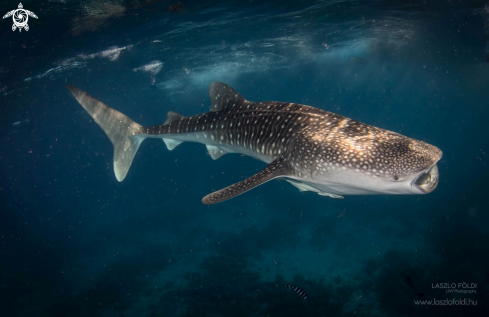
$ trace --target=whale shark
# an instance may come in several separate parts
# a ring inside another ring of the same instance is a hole
[[[313,107],[294,103],[270,101],[262,102],[248,101],[230,86],[219,82],[212,82],[209,87],[211,106],[209,112],[186,117],[171,111],[163,124],[145,127],[135,122],[128,117],[74,86],[66,86],[80,104],[103,130],[114,146],[114,172],[118,181],[122,181],[126,176],[140,144],[147,138],[161,138],[170,151],[183,142],[198,142],[206,146],[211,158],[215,160],[228,153],[238,153],[250,156],[268,164],[264,169],[248,178],[205,196],[201,201],[208,205],[222,202],[244,193],[272,179],[283,178],[302,191],[309,191],[334,198],[341,198],[345,195],[406,194],[427,194],[435,189],[439,181],[438,162],[442,156],[442,151],[433,145]]]

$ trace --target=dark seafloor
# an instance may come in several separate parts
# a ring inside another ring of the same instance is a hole
[[[59,1],[23,1],[23,7],[39,16],[28,20],[29,31],[12,31],[12,18],[0,19],[0,316],[489,316],[489,143],[489,2],[472,0],[352,1],[135,1]],[[125,180],[120,184],[113,175],[111,142],[64,87],[73,84],[144,125],[162,124],[169,110],[188,115],[206,112],[211,104],[206,91],[211,81],[226,82],[251,101],[277,100],[311,105],[433,144],[443,151],[438,189],[426,196],[349,196],[339,200],[301,192],[284,181],[272,181],[230,201],[207,207],[200,202],[203,196],[250,176],[266,165],[251,158],[232,154],[213,162],[202,145],[185,143],[170,153],[161,140],[151,139],[143,143]],[[285,287],[289,281],[306,291],[310,298],[307,302]],[[421,293],[429,300],[452,300],[451,304],[415,304]],[[0,2],[1,16],[19,6],[15,0]]]

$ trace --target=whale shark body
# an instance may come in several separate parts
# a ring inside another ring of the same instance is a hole
[[[325,196],[341,199],[345,195],[396,194],[426,194],[434,190],[440,180],[436,163],[442,158],[442,151],[434,146],[396,133],[362,123],[327,111],[304,105],[282,102],[252,102],[245,99],[229,85],[213,81],[208,89],[212,104],[209,112],[188,117],[170,111],[164,124],[146,127],[138,124],[123,114],[113,109],[79,89],[68,85],[70,92],[105,132],[114,145],[114,172],[118,181],[123,181],[142,141],[147,138],[162,138],[170,151],[183,142],[197,142],[205,144],[211,157],[217,159],[227,153],[239,153],[253,157],[268,164],[262,171],[242,181],[205,196],[201,201],[205,204],[215,204],[232,198],[275,178],[284,178],[302,191],[312,191]]]

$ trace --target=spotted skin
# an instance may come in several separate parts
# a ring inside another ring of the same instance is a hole
[[[170,150],[182,142],[198,142],[206,145],[212,158],[216,159],[226,153],[239,153],[251,156],[270,164],[265,169],[250,178],[204,197],[203,204],[213,204],[232,198],[274,178],[283,177],[308,186],[318,193],[338,197],[342,195],[377,194],[421,194],[431,192],[438,183],[438,170],[435,163],[442,157],[442,152],[435,146],[375,127],[323,110],[299,104],[280,102],[252,102],[245,99],[230,86],[214,81],[209,88],[209,94],[212,102],[210,112],[187,117],[169,111],[165,124],[147,127],[143,127],[75,87],[68,87],[85,109],[95,118],[99,112],[108,114],[97,121],[112,140],[115,150],[114,163],[121,168],[114,168],[119,182],[124,178],[140,143],[145,138],[162,138]],[[84,104],[96,104],[97,113]],[[127,146],[119,147],[119,156],[116,148],[123,141]],[[130,121],[121,121],[122,115]],[[120,162],[115,159],[121,157]]]

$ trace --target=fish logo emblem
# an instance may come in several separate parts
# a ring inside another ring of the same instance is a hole
[[[23,28],[27,31],[29,30],[29,27],[27,23],[28,21],[28,17],[30,16],[34,18],[38,19],[37,15],[36,15],[32,12],[28,10],[23,9],[23,7],[22,3],[19,3],[18,8],[9,12],[3,16],[3,19],[7,18],[11,16],[12,16],[13,20],[12,31],[16,31],[16,29],[18,29],[20,33]]]

